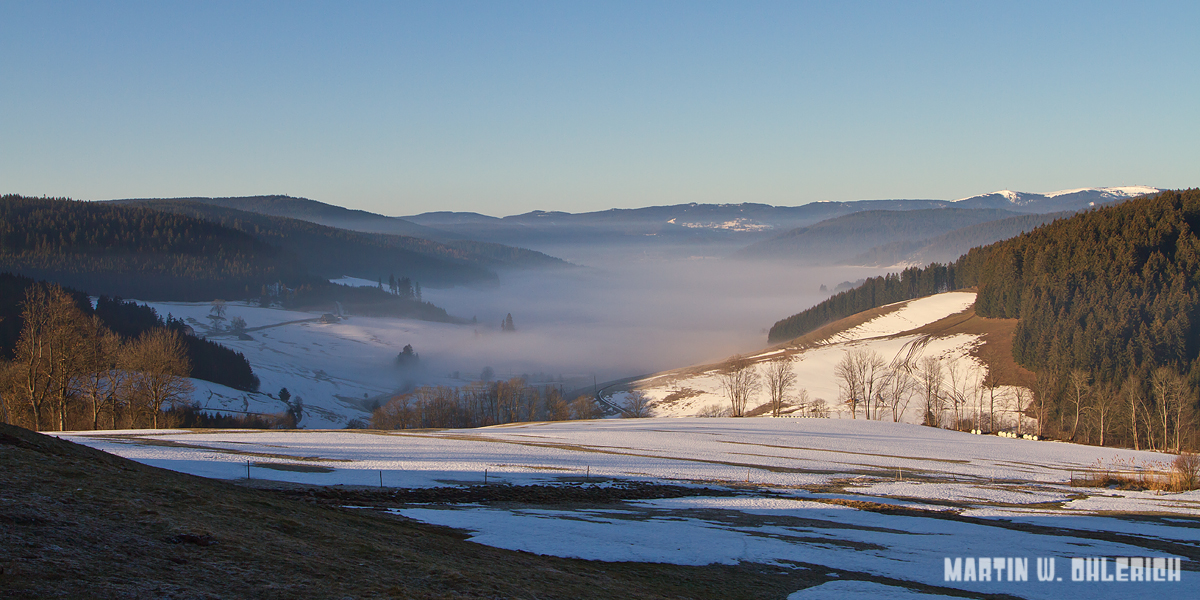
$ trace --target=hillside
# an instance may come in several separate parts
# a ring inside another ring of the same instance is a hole
[[[796,384],[783,409],[784,414],[854,418],[845,402],[845,382],[837,376],[838,365],[853,351],[870,351],[882,360],[875,375],[879,393],[887,397],[895,391],[890,404],[881,404],[875,419],[921,424],[938,424],[957,429],[959,420],[976,421],[985,394],[995,429],[1035,428],[1032,419],[1017,416],[1018,393],[1025,395],[1034,382],[1033,374],[1017,365],[1011,355],[1011,336],[1016,323],[1013,319],[989,319],[978,316],[974,309],[975,293],[950,292],[913,300],[895,303],[846,317],[784,344],[745,356],[742,362],[756,372],[760,385],[752,391],[745,406],[748,417],[771,412],[769,388],[764,381],[773,361],[786,356]],[[730,403],[723,375],[735,367],[735,359],[721,363],[697,366],[659,374],[635,382],[625,387],[643,391],[650,399],[654,416],[693,416],[729,411]],[[928,400],[938,406],[930,415],[922,392],[915,383],[927,359],[937,363],[940,375],[939,397]],[[615,401],[620,404],[624,395],[617,393]],[[866,418],[860,405],[858,419]]]
[[[877,246],[847,261],[852,265],[885,267],[901,265],[926,265],[932,263],[950,263],[973,248],[1010,238],[1060,218],[1066,218],[1075,213],[1069,212],[1022,215],[967,226],[933,238],[918,240],[903,240]]]
[[[452,234],[395,217],[389,217],[365,211],[346,208],[309,199],[278,195],[223,197],[152,198],[115,200],[111,202],[141,204],[151,203],[160,205],[169,203],[202,204],[218,208],[226,208],[244,212],[301,220],[326,226],[355,231],[417,237],[434,240],[455,239]]]
[[[805,263],[822,263],[847,261],[861,252],[865,240],[878,245],[904,240],[926,239],[968,226],[1015,216],[1013,212],[997,209],[938,208],[934,209],[903,211],[863,211],[823,221],[810,226],[794,229],[771,238],[751,245],[735,253],[733,258],[782,260]]]
[[[113,203],[138,205],[198,217],[251,233],[262,239],[300,254],[305,261],[336,272],[338,265],[373,274],[368,276],[345,271],[330,276],[348,275],[373,279],[390,264],[406,265],[405,275],[436,285],[447,285],[469,280],[495,279],[495,275],[480,270],[553,268],[571,266],[564,261],[533,250],[495,243],[475,241],[393,217],[339,207],[307,199],[282,196],[118,200]]]
[[[7,195],[0,198],[0,270],[87,290],[91,294],[153,299],[158,298],[209,300],[215,297],[244,297],[256,293],[264,283],[285,280],[293,285],[318,284],[321,280],[308,274],[295,257],[248,234],[195,218],[141,208],[72,201],[65,199],[44,199]]]
[[[153,467],[0,423],[0,556],[0,596],[16,598],[341,598],[347,597],[460,598],[527,597],[554,598],[692,598],[719,596],[727,598],[779,597],[826,580],[805,569],[778,574],[779,568],[753,564],[694,567],[659,564],[624,564],[557,558],[493,548],[464,540],[464,533],[376,511],[345,508],[352,490],[336,488],[316,494],[252,488]],[[400,504],[390,493],[372,497],[374,503]],[[495,493],[504,494],[504,486],[493,486]]]
[[[862,285],[775,324],[768,339],[779,341],[802,335],[834,320],[899,299],[919,297],[942,290],[978,285],[977,314],[984,317],[1014,319],[1011,354],[1017,363],[1037,375],[1034,397],[1042,420],[1062,437],[1174,450],[1200,445],[1196,388],[1200,385],[1200,242],[1200,190],[1194,189],[1141,197],[1061,219],[1014,238],[972,250],[952,264],[905,270],[902,274],[870,279]]]
[[[979,310],[982,315],[1019,319],[1014,342],[1015,359],[1033,369],[1087,369],[1103,380],[1118,380],[1159,367],[1169,367],[1188,374],[1194,386],[1200,374],[1200,193],[1199,188],[1140,198],[1059,221],[991,247],[991,255],[979,281]]]
[[[539,252],[497,244],[460,240],[441,242],[413,236],[363,232],[313,223],[303,219],[268,215],[203,203],[179,200],[120,201],[119,202],[187,215],[221,224],[253,235],[257,238],[296,254],[311,269],[329,278],[348,276],[375,279],[392,274],[410,277],[435,286],[496,280],[494,269],[565,267],[568,263]]]
[[[373,280],[382,279],[386,281],[389,275],[405,276],[433,286],[493,282],[497,279],[496,274],[469,259],[466,253],[455,251],[437,242],[409,237],[361,233],[319,225],[296,219],[270,216],[190,202],[174,201],[147,201],[128,204],[179,214],[215,223],[247,234],[265,243],[282,249],[295,257],[315,275],[325,279],[349,276]]]

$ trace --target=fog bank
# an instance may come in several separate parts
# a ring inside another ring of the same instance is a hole
[[[831,288],[841,282],[879,274],[882,270],[856,267],[804,267],[731,261],[713,257],[685,257],[598,251],[591,257],[581,248],[567,259],[588,266],[571,270],[502,273],[500,286],[485,290],[458,288],[425,291],[425,299],[445,308],[453,315],[479,319],[467,334],[413,341],[431,375],[459,371],[462,377],[475,376],[488,365],[500,376],[541,373],[552,375],[594,375],[601,381],[707,362],[765,347],[767,331],[774,322],[823,300],[822,283]],[[516,332],[500,332],[502,320],[511,312]]]

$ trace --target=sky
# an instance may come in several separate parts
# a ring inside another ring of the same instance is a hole
[[[575,212],[692,202],[797,205],[815,201],[896,198],[954,199],[1002,189],[1035,192],[1094,186],[1145,185],[1171,189],[1200,186],[1200,35],[1200,2],[454,2],[72,2],[0,0],[0,192],[85,199],[286,194],[395,216],[447,209],[505,216],[537,209]]]

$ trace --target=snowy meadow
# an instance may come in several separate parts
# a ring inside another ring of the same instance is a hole
[[[645,561],[697,565],[746,561],[778,565],[782,569],[825,569],[834,573],[868,574],[874,582],[838,582],[799,592],[795,598],[843,597],[933,593],[950,588],[977,593],[1006,593],[1025,598],[1125,598],[1134,584],[1163,597],[1187,597],[1179,582],[1109,583],[1072,580],[1071,557],[1182,557],[1183,581],[1194,576],[1200,538],[1200,492],[1174,493],[1071,487],[1073,476],[1100,467],[1163,469],[1164,454],[976,435],[899,423],[841,419],[718,419],[672,418],[533,423],[466,430],[384,432],[370,431],[136,431],[64,434],[64,438],[153,465],[209,477],[262,479],[295,484],[400,487],[474,486],[482,484],[604,486],[626,481],[653,481],[725,490],[731,494],[593,505],[536,506],[492,504],[418,505],[387,509],[403,517],[465,529],[477,543],[531,552],[606,561]],[[946,581],[945,558],[1028,558],[1027,581],[979,580]],[[1060,580],[1038,581],[1036,559],[1054,558]]]

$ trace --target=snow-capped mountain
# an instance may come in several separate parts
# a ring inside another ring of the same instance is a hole
[[[955,205],[966,208],[997,208],[1027,212],[1045,213],[1066,210],[1077,210],[1143,195],[1158,193],[1161,189],[1145,186],[1121,186],[1123,187],[1084,188],[1064,190],[1043,194],[1005,190],[965,198],[954,201]]]

